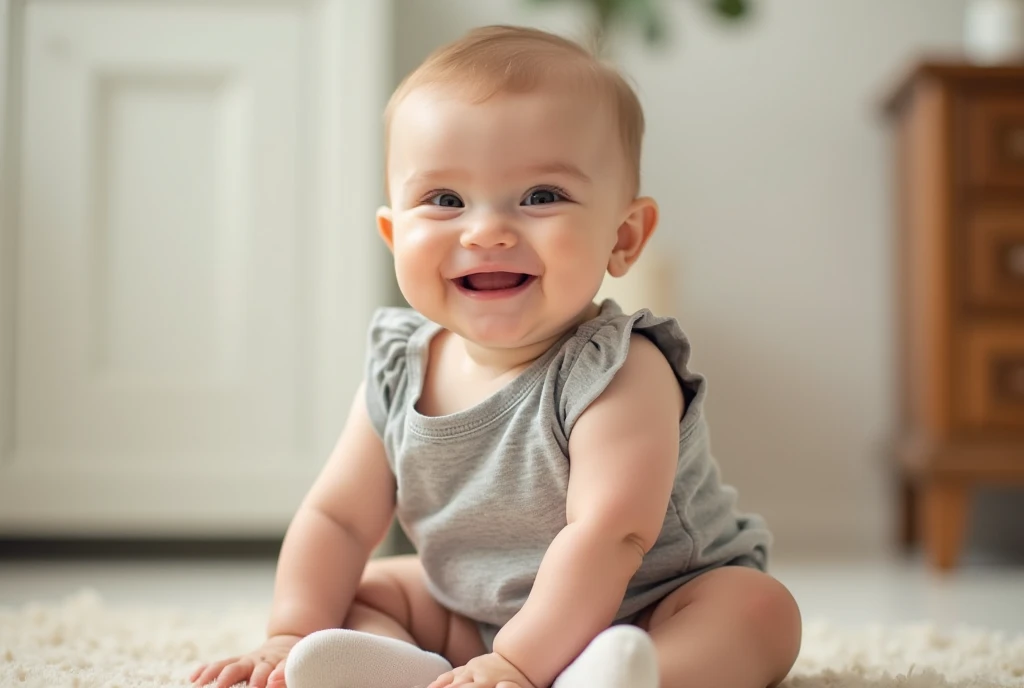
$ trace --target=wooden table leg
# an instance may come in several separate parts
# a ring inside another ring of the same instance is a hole
[[[956,566],[961,550],[966,532],[970,494],[970,485],[963,481],[935,478],[926,480],[920,484],[921,492],[919,496],[921,523],[926,554],[932,565],[941,570],[950,570]]]

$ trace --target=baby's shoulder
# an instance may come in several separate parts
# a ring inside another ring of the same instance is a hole
[[[430,328],[437,326],[413,309],[397,307],[385,307],[377,310],[372,315],[368,329],[365,373],[366,401],[369,414],[375,428],[382,437],[391,412],[402,405],[398,401],[406,389],[410,354],[415,351],[417,341],[428,336]]]
[[[591,375],[615,375],[633,355],[648,359],[653,356],[662,356],[677,373],[686,372],[691,352],[690,342],[675,319],[657,316],[646,308],[631,314],[624,313],[614,301],[609,300],[602,303],[600,313],[594,318],[580,325],[574,334],[563,346],[561,372],[566,379]]]
[[[558,405],[564,428],[568,434],[580,416],[605,390],[631,360],[630,369],[654,370],[666,375],[674,375],[680,384],[688,403],[703,398],[704,381],[701,376],[690,371],[688,366],[691,353],[690,343],[676,319],[657,316],[645,309],[629,314],[623,313],[614,301],[605,301],[597,317],[582,324],[563,348],[559,373]],[[633,367],[632,362],[642,364]]]

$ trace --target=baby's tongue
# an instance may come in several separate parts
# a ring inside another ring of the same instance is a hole
[[[510,289],[519,286],[522,280],[522,275],[518,273],[504,272],[490,272],[488,273],[478,273],[467,276],[466,281],[471,289],[479,291],[484,291]]]

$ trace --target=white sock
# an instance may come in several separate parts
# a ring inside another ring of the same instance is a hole
[[[579,656],[555,681],[554,688],[658,688],[659,681],[657,657],[653,643],[647,633],[637,627],[629,625],[620,625],[612,627],[598,635]]]
[[[453,668],[441,655],[428,652],[406,642],[362,632],[342,629],[328,629],[313,633],[299,641],[290,652],[285,667],[285,677],[288,688],[410,688],[427,685]]]

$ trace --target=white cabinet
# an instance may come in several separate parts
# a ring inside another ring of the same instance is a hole
[[[349,0],[0,0],[4,45],[0,87],[3,133],[0,222],[0,533],[241,535],[280,533],[329,450],[362,372],[365,325],[371,309],[382,300],[387,266],[374,234],[373,211],[381,200],[380,117],[389,78],[386,3]]]

